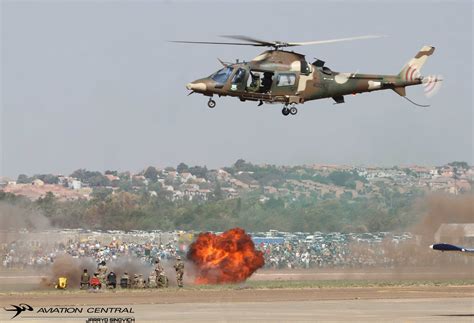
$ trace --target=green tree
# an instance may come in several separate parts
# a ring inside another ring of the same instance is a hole
[[[217,200],[215,201],[221,200],[224,198],[220,183],[218,182],[217,182],[214,189],[213,193],[212,200]]]
[[[24,174],[20,174],[18,177],[16,182],[19,184],[25,184],[30,183],[32,182],[32,178],[31,178]]]
[[[234,163],[233,168],[234,168],[239,171],[247,171],[251,170],[253,166],[251,163],[247,163],[244,159],[239,159]]]
[[[461,161],[454,161],[450,163],[447,165],[454,167],[465,169],[465,170],[469,169],[469,164],[467,162]]]
[[[156,168],[152,166],[149,166],[144,173],[144,177],[153,182],[156,182],[158,177],[158,172]]]
[[[199,178],[209,179],[208,178],[208,170],[206,166],[202,167],[203,166],[193,166],[188,169],[188,170],[191,174]]]
[[[283,200],[281,199],[277,199],[272,197],[265,203],[265,207],[271,209],[279,209],[284,208],[285,204]]]
[[[57,210],[57,202],[56,198],[52,192],[48,191],[45,195],[44,197],[40,197],[36,202],[39,207],[43,212],[44,216],[50,217],[54,216]]]
[[[106,199],[113,191],[113,190],[108,188],[102,187],[96,187],[98,188],[94,188],[92,194],[92,198],[98,200],[102,201]]]
[[[108,178],[103,175],[100,173],[90,177],[87,179],[87,183],[92,187],[100,187],[109,186],[110,184],[110,182]]]
[[[176,169],[178,173],[181,173],[188,172],[189,168],[185,163],[181,162],[177,167]]]
[[[50,174],[43,174],[39,175],[35,175],[34,178],[39,179],[45,183],[46,184],[58,184],[59,180],[58,176]]]
[[[76,178],[83,182],[88,184],[93,187],[102,186],[106,186],[110,185],[110,182],[107,177],[106,177],[99,172],[97,171],[89,171],[85,169],[78,169],[71,174],[71,178],[72,177]]]

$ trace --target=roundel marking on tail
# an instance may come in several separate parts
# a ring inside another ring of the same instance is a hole
[[[420,73],[416,67],[410,65],[407,69],[405,73],[405,80],[410,82],[415,80],[416,79],[420,76]]]

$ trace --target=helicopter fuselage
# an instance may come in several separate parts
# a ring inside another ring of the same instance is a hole
[[[188,90],[208,96],[228,96],[237,97],[242,101],[258,101],[266,103],[281,103],[285,105],[283,114],[287,115],[289,111],[285,114],[285,109],[289,104],[296,111],[295,105],[304,103],[308,101],[326,98],[333,98],[336,103],[343,103],[345,95],[356,94],[380,90],[391,89],[400,95],[405,97],[405,87],[422,83],[423,79],[416,68],[405,68],[397,75],[384,75],[335,72],[324,66],[324,62],[317,60],[311,64],[306,61],[305,56],[298,53],[280,50],[267,50],[249,62],[239,62],[232,64],[223,63],[224,67],[220,70],[206,78],[199,79],[187,85]],[[426,56],[430,56],[435,48],[426,46],[422,49],[427,52]]]

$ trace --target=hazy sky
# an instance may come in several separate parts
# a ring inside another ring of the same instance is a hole
[[[0,175],[15,177],[20,173],[69,173],[78,168],[96,170],[115,169],[137,171],[148,165],[167,166],[182,162],[216,167],[229,165],[239,158],[258,163],[289,164],[324,163],[380,165],[413,164],[438,165],[454,160],[473,162],[472,2],[356,1],[325,2],[265,1],[180,2],[167,1],[17,1],[1,1],[1,152]],[[217,106],[213,111],[206,107],[207,98],[200,95],[187,96],[186,83],[212,73],[220,67],[216,57],[229,61],[237,58],[249,60],[258,55],[261,49],[252,47],[189,45],[167,43],[173,39],[204,40],[222,40],[218,35],[242,34],[270,40],[299,41],[319,40],[370,34],[385,34],[388,38],[297,48],[310,62],[317,56],[335,71],[395,74],[424,45],[434,45],[436,50],[422,70],[424,75],[441,74],[445,80],[442,90],[432,99],[424,98],[422,86],[407,88],[407,96],[418,102],[433,104],[430,109],[416,108],[390,90],[346,97],[346,104],[336,105],[329,98],[300,105],[298,116],[282,117],[280,105],[256,106],[255,102],[242,103],[236,98],[216,98]]]

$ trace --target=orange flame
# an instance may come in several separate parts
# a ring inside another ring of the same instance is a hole
[[[235,228],[225,232],[220,235],[216,235],[208,232],[199,234],[195,242],[191,244],[187,257],[197,266],[197,275],[195,281],[198,284],[210,284],[233,283],[245,281],[249,277],[258,269],[264,265],[264,259],[262,251],[257,251],[251,238],[242,228]]]

